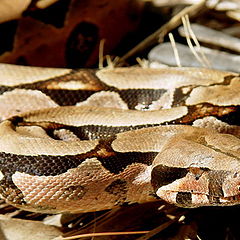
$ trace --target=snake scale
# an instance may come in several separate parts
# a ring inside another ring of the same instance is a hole
[[[240,76],[236,73],[200,68],[166,68],[162,69],[136,68],[121,68],[96,70],[82,69],[78,70],[28,67],[4,64],[0,64],[0,83],[1,87],[0,104],[0,114],[1,118],[0,131],[0,195],[6,202],[20,208],[36,212],[57,213],[61,212],[70,213],[97,211],[125,204],[140,203],[162,199],[170,203],[183,207],[191,207],[225,205],[234,205],[240,203],[240,129],[239,125],[240,101]]]

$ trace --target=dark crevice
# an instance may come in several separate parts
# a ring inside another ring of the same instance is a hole
[[[0,24],[0,54],[1,56],[4,52],[11,51],[13,50],[15,34],[18,26],[18,21],[16,20],[12,20],[14,21],[10,21]]]
[[[83,67],[86,63],[94,50],[96,49],[97,45],[99,42],[99,31],[98,27],[90,22],[82,22],[75,26],[75,27],[72,31],[67,41],[66,48],[65,57],[69,68],[76,68]]]
[[[60,0],[62,1],[58,1],[50,6],[44,9],[38,9],[36,6],[36,1],[32,1],[32,2],[27,9],[23,14],[23,16],[29,16],[31,17],[47,24],[50,24],[58,28],[62,28],[64,26],[66,15],[68,11],[69,3],[70,5],[70,0]]]

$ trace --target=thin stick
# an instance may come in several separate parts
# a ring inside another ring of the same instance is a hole
[[[182,16],[182,21],[184,29],[184,30],[186,37],[187,43],[191,51],[195,57],[200,63],[201,65],[206,67],[205,63],[204,62],[198,54],[194,48],[194,47],[191,41],[190,36],[186,22],[185,15],[183,18]]]
[[[202,49],[197,38],[192,29],[191,26],[188,15],[185,16],[186,24],[187,28],[190,35],[196,46],[197,50],[200,54],[203,62],[204,62],[207,67],[211,67],[211,63],[208,60],[206,56],[202,50]]]
[[[117,65],[118,66],[124,65],[124,61],[138,52],[154,44],[159,41],[160,42],[162,42],[165,35],[170,31],[178,26],[182,23],[181,18],[185,15],[187,14],[192,17],[199,13],[200,10],[204,8],[206,0],[202,0],[200,3],[193,5],[190,6],[185,8],[176,15],[169,21],[161,27],[155,32],[146,38],[123,56],[120,59]]]
[[[178,216],[175,216],[175,218],[170,220],[167,222],[166,222],[152,230],[147,233],[143,236],[137,239],[138,240],[146,240],[152,237],[158,233],[159,233],[170,226],[171,225],[176,222],[180,220],[180,218],[185,214],[184,212]]]
[[[175,41],[172,33],[169,33],[169,37],[173,50],[177,66],[180,67],[181,67],[180,59],[179,56],[178,51],[176,46],[176,42]]]
[[[69,237],[63,238],[60,239],[64,240],[72,240],[82,238],[89,237],[106,236],[123,235],[130,235],[145,234],[149,232],[150,231],[134,231],[130,232],[110,232],[94,233],[90,233],[77,235]]]
[[[103,67],[103,61],[104,59],[103,55],[104,49],[105,39],[102,39],[99,44],[99,64],[98,65],[99,69],[102,69]]]
[[[114,69],[114,64],[110,56],[111,55],[106,55],[107,67],[107,68],[112,69]]]

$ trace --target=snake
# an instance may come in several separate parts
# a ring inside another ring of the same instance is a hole
[[[187,208],[206,206],[224,206],[240,204],[240,128],[239,124],[240,102],[240,77],[238,73],[202,68],[171,67],[158,69],[137,67],[92,69],[77,69],[34,67],[5,64],[0,64],[0,180],[0,195],[7,203],[24,210],[45,213],[73,213],[90,212],[109,209],[119,206],[163,200],[168,203]]]

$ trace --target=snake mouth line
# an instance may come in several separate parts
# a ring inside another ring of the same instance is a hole
[[[157,195],[162,199],[171,204],[174,204],[179,206],[180,207],[191,208],[207,206],[211,205],[212,206],[227,206],[236,205],[240,203],[240,194],[237,195],[224,197],[225,196],[218,196],[210,195],[205,193],[197,192],[193,192],[185,191],[187,192],[171,191],[165,191],[157,190]]]
[[[240,203],[240,194],[236,195],[227,197],[221,197],[220,200],[222,203],[232,203],[235,204],[233,203],[238,204]]]

